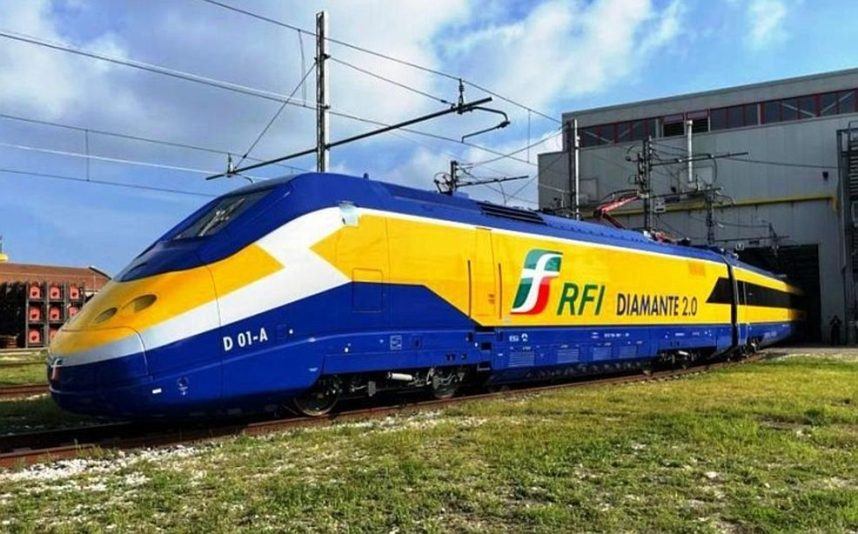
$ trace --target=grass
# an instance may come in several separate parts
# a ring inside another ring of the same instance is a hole
[[[230,438],[192,447],[122,454],[105,451],[102,457],[0,473],[0,531],[78,530],[277,531],[587,531],[856,531],[858,518],[858,363],[844,359],[798,357],[745,365],[671,381],[565,390],[525,397],[458,404],[441,411],[292,431],[259,438]]]
[[[32,351],[0,351],[0,387],[5,386],[35,383],[42,383],[46,382],[45,358],[46,356],[45,352],[41,350],[34,350]],[[32,363],[31,365],[17,366],[5,364],[17,364],[19,363]]]
[[[36,364],[20,366],[5,366],[0,363],[0,387],[7,386],[27,384],[46,383],[46,369],[44,363],[36,363]]]
[[[0,364],[31,361],[35,361],[44,362],[47,354],[46,349],[35,349],[31,350],[0,350]]]

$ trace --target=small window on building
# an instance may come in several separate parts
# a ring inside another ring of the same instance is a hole
[[[763,104],[763,110],[765,123],[776,123],[781,121],[781,117],[780,113],[781,109],[780,102],[776,101],[771,101]]]
[[[667,123],[663,124],[663,137],[667,137],[680,136],[684,134],[684,126],[683,122],[677,122],[675,123]]]
[[[647,127],[645,119],[631,122],[629,141],[641,141],[647,137]]]
[[[601,125],[584,128],[581,131],[581,147],[589,147],[613,143],[613,125]]]
[[[684,135],[684,116],[681,114],[677,114],[662,118],[662,137],[670,137]]]
[[[827,93],[820,95],[820,105],[819,116],[825,116],[834,115],[838,113],[837,98],[837,93]]]
[[[852,113],[856,111],[856,104],[855,91],[842,91],[838,93],[838,107],[839,113]]]
[[[797,105],[798,117],[800,119],[811,118],[817,116],[816,109],[816,98],[813,96],[808,96],[797,99],[798,107]]]
[[[790,121],[799,119],[798,107],[798,103],[797,99],[788,99],[780,101],[781,111],[781,121]]]
[[[709,131],[709,117],[704,117],[702,118],[692,119],[692,133],[705,133]]]
[[[721,108],[719,109],[714,109],[710,111],[710,129],[713,131],[720,130],[728,128],[728,113],[727,108]]]
[[[622,143],[627,142],[631,140],[631,123],[625,122],[616,124],[616,143]]]
[[[727,116],[728,128],[737,128],[745,126],[744,110],[744,106],[740,105],[738,106],[733,106],[727,109]]]
[[[709,114],[708,110],[700,110],[702,111],[689,112],[685,118],[692,121],[692,133],[705,133],[709,131]]]
[[[599,140],[597,128],[593,127],[582,128],[580,135],[580,143],[582,147],[590,147],[599,145],[598,138]]]
[[[745,126],[755,126],[759,124],[759,108],[758,104],[754,103],[755,104],[746,104],[744,108]]]

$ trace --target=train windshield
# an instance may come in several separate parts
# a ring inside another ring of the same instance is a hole
[[[206,211],[201,214],[183,230],[174,236],[171,240],[177,240],[209,236],[217,233],[224,228],[233,220],[249,209],[271,190],[264,190],[242,195],[231,195],[223,198]]]

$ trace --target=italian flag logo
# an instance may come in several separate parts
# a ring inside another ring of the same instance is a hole
[[[534,249],[527,254],[511,314],[531,315],[540,313],[545,309],[549,297],[551,280],[559,275],[562,257],[562,253],[554,251]]]

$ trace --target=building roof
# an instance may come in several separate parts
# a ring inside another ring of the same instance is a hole
[[[75,267],[12,263],[0,263],[0,283],[9,282],[44,281],[81,284],[89,289],[98,290],[110,280],[109,276],[94,267]]]
[[[625,120],[631,118],[640,118],[644,115],[670,113],[672,108],[718,107],[744,103],[753,101],[791,97],[840,89],[855,89],[854,83],[858,78],[858,68],[853,68],[808,75],[683,94],[567,112],[563,113],[563,121],[577,118],[585,126],[601,121]]]

